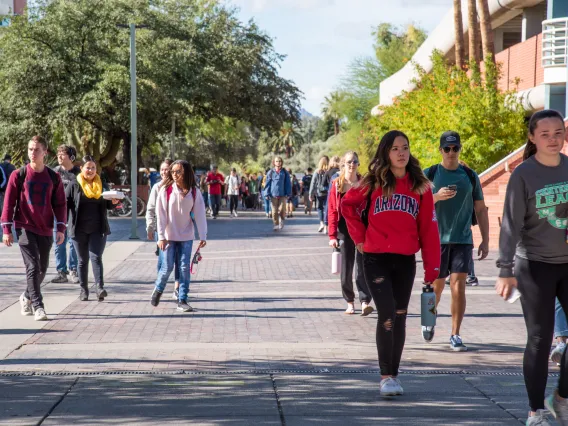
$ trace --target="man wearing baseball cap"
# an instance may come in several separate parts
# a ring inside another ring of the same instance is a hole
[[[467,350],[460,336],[460,330],[465,312],[466,302],[465,290],[467,277],[472,260],[473,240],[471,226],[479,224],[482,240],[478,250],[479,260],[485,259],[488,255],[489,221],[479,177],[474,171],[461,164],[459,159],[462,148],[460,136],[457,132],[447,131],[441,135],[439,150],[442,156],[442,162],[427,169],[423,172],[433,184],[434,199],[441,243],[441,258],[440,275],[434,283],[434,288],[438,304],[445,286],[445,279],[450,275],[452,328],[450,339],[451,350],[462,352]],[[434,336],[434,327],[422,327],[424,341],[431,342]]]

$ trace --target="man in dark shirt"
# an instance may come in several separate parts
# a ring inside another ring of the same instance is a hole
[[[305,214],[311,215],[312,202],[311,202],[309,194],[310,187],[313,176],[313,169],[309,166],[306,173],[302,178],[301,185],[301,189],[303,197],[304,205],[304,210]]]
[[[6,191],[4,206],[1,217],[3,232],[3,243],[10,248],[14,241],[11,228],[15,226],[20,249],[26,269],[27,289],[20,297],[21,315],[34,315],[36,321],[44,321],[48,319],[46,315],[41,292],[41,285],[46,273],[49,262],[49,256],[53,240],[54,221],[57,228],[56,238],[57,244],[62,244],[65,238],[64,234],[67,221],[67,213],[66,202],[63,184],[59,175],[45,166],[44,159],[47,153],[47,143],[41,136],[34,136],[28,144],[28,155],[31,162],[23,168],[11,174]]]
[[[72,243],[67,237],[67,232],[65,232],[65,240],[63,244],[55,246],[55,255],[57,275],[51,282],[54,283],[64,283],[68,282],[68,275],[69,273],[72,283],[79,283],[77,272],[78,258]],[[76,176],[80,173],[80,168],[74,165],[78,153],[74,147],[67,145],[60,145],[57,149],[57,155],[58,165],[54,169],[60,176],[65,189],[76,180]],[[69,259],[67,262],[67,243],[69,240]]]
[[[4,158],[2,163],[0,163],[0,212],[2,211],[5,192],[11,173],[16,169],[11,163],[12,158],[10,154],[6,154]]]

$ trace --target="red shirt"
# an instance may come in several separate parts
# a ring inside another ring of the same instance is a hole
[[[66,200],[62,181],[58,174],[57,183],[55,187],[46,167],[41,173],[35,171],[27,164],[26,176],[21,191],[18,195],[18,180],[20,175],[17,170],[11,174],[5,194],[4,206],[1,217],[4,234],[11,234],[12,224],[17,229],[24,229],[42,236],[53,236],[54,221],[57,221],[57,231],[65,232],[67,220]]]
[[[367,198],[365,192],[367,187],[353,188],[346,193],[341,202],[341,212],[346,221],[350,235],[356,245],[363,242],[363,252],[372,253],[392,253],[406,255],[413,255],[421,249],[426,282],[432,282],[438,278],[440,265],[441,247],[432,191],[429,187],[421,196],[411,190],[410,181],[407,174],[404,178],[397,179],[394,195],[387,199],[382,197],[382,188],[375,190],[371,197],[371,208],[369,212],[369,224],[366,229],[361,219],[361,214],[364,210]]]
[[[218,173],[208,172],[206,181],[209,186],[209,194],[212,195],[221,195],[222,182],[224,182],[224,178],[222,174]]]

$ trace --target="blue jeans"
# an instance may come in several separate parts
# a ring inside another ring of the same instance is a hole
[[[180,268],[180,274],[179,301],[187,301],[189,292],[190,278],[190,270],[192,258],[192,252],[193,240],[183,242],[170,241],[168,246],[164,252],[164,261],[163,261],[155,284],[156,290],[163,293],[176,261],[179,262]]]
[[[271,203],[270,199],[268,199],[264,198],[264,209],[266,214],[270,214],[271,212]]]
[[[209,194],[210,207],[212,211],[213,216],[218,216],[221,205],[221,195],[219,194],[215,195],[211,194]]]
[[[208,192],[202,192],[203,200],[204,198],[205,207],[208,208],[209,208],[209,199]]]
[[[323,223],[327,226],[328,225],[327,204],[328,197],[327,196],[319,196],[317,197],[318,201],[317,210],[318,208],[318,214],[320,222],[325,222]]]
[[[158,257],[157,269],[158,275],[164,261],[164,253],[163,251],[158,249],[159,252]],[[174,275],[175,281],[179,283],[180,273],[180,265],[176,258],[175,266],[174,271]],[[158,235],[156,230],[155,232],[155,239],[157,243],[158,241]]]
[[[55,244],[55,256],[56,268],[58,272],[63,272],[67,274],[70,270],[77,271],[78,263],[78,259],[76,251],[73,245],[71,240],[69,240],[67,235],[67,231],[64,232],[65,238],[64,242],[60,245]],[[67,243],[69,243],[69,264],[67,264]],[[56,236],[57,230],[55,227],[54,232],[54,241],[56,241]]]
[[[568,337],[568,323],[566,315],[557,297],[556,299],[555,310],[554,336],[554,338],[563,337]]]

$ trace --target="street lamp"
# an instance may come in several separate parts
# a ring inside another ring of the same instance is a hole
[[[136,25],[132,23],[128,26],[120,24],[116,25],[121,28],[130,28],[130,69],[131,91],[131,178],[132,213],[131,230],[131,234],[130,239],[139,239],[137,232],[137,179],[138,174],[137,155],[137,101],[136,78],[136,28],[147,28],[147,25]]]

